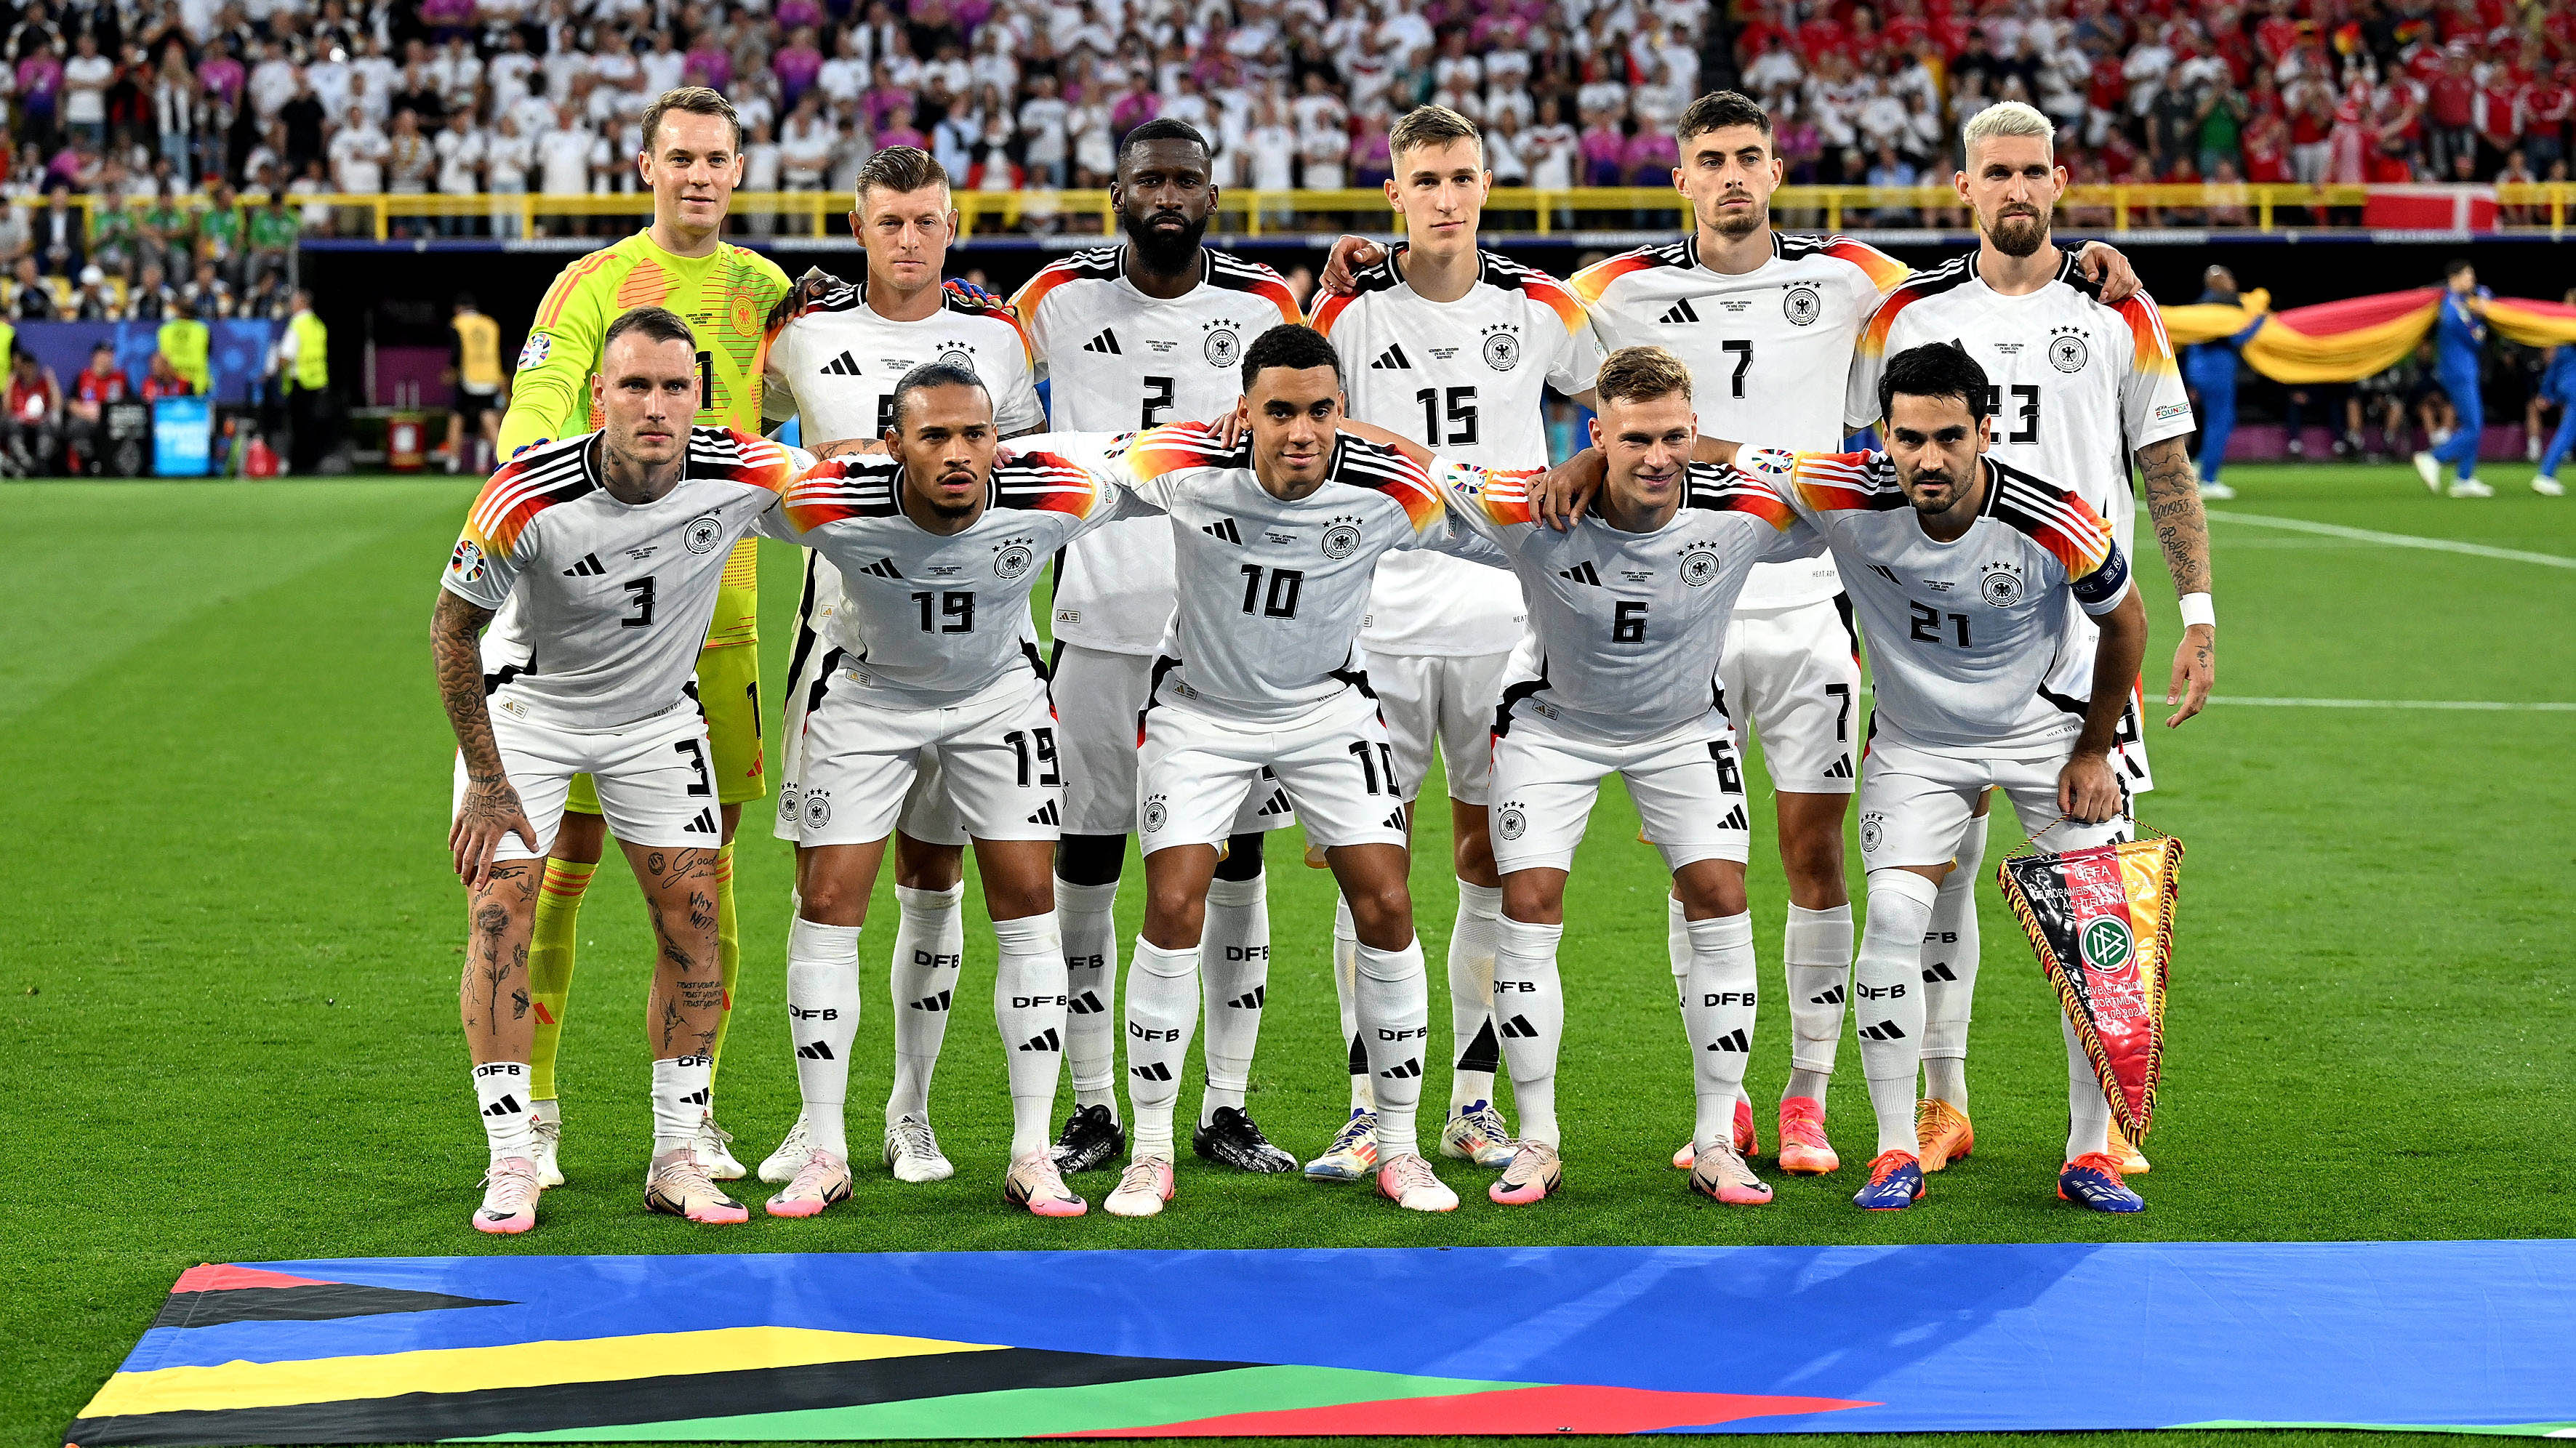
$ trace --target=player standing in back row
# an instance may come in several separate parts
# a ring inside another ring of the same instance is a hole
[[[1868,426],[1881,409],[1879,379],[1889,357],[1932,341],[1957,343],[1985,372],[1992,457],[2071,490],[2108,524],[2123,555],[2131,553],[2136,511],[2128,470],[2133,452],[2185,625],[2169,682],[2170,728],[2200,712],[2214,678],[2214,620],[2205,516],[2187,444],[2194,420],[2172,348],[2152,298],[2141,292],[2112,306],[2098,299],[2050,235],[2051,216],[2068,174],[2053,159],[2053,124],[2037,109],[2009,100],[1978,114],[1962,133],[1967,168],[1955,178],[1961,199],[1977,213],[1982,237],[1979,250],[1909,279],[1888,296],[1862,337],[1851,366],[1844,421]],[[1981,798],[1932,916],[1922,971],[1927,1012],[1920,1132],[1926,1173],[1973,1149],[1963,1066],[1981,943],[1974,898],[1986,841],[1987,800]],[[2067,648],[2047,686],[2071,715],[2091,693],[2095,631],[2072,618]],[[2132,796],[2153,788],[2135,697],[2120,720],[2113,761]],[[2131,1172],[2146,1170],[2144,1157],[2116,1136],[2111,1149]],[[2038,832],[2048,821],[2023,817],[2024,832]]]
[[[1549,388],[1569,397],[1590,391],[1601,357],[1579,302],[1559,280],[1477,248],[1481,210],[1493,181],[1474,122],[1447,107],[1427,105],[1408,111],[1389,136],[1394,174],[1384,189],[1405,220],[1407,241],[1317,307],[1313,324],[1341,357],[1351,418],[1398,434],[1455,461],[1500,469],[1539,469],[1548,464],[1544,403]],[[1406,549],[1381,559],[1361,637],[1411,807],[1438,746],[1450,795],[1458,903],[1446,964],[1453,1029],[1452,1093],[1439,1147],[1444,1155],[1499,1169],[1511,1160],[1511,1134],[1493,1105],[1499,1046],[1492,1026],[1492,982],[1501,898],[1487,820],[1492,727],[1502,676],[1527,620],[1520,587],[1509,573],[1424,551]],[[1333,1147],[1307,1167],[1307,1176],[1330,1180],[1362,1180],[1375,1165],[1373,1094],[1352,1004],[1358,942],[1348,903],[1337,901],[1333,959],[1344,1041],[1349,1044],[1353,1115]]]
[[[758,434],[767,315],[788,284],[774,262],[720,239],[732,192],[741,177],[741,127],[730,104],[713,89],[686,87],[663,93],[641,117],[646,146],[635,162],[654,199],[650,227],[566,266],[541,301],[520,357],[498,443],[503,459],[537,444],[590,431],[595,426],[591,384],[609,322],[639,305],[664,305],[692,325],[699,384],[695,423]],[[757,649],[757,546],[747,537],[733,549],[697,668],[698,706],[705,713],[724,837],[715,867],[715,899],[726,1019],[740,963],[732,875],[732,842],[742,803],[765,794]],[[537,1021],[531,1065],[538,1126],[537,1165],[548,1186],[562,1182],[556,1154],[561,1125],[553,1065],[569,993],[580,904],[604,848],[605,831],[591,780],[574,777],[563,824],[544,869],[530,949],[530,987]],[[483,642],[486,674],[504,678],[538,664],[513,609],[505,609]],[[743,1176],[710,1112],[698,1153],[719,1181]],[[720,1059],[724,1028],[719,1025],[711,1054]]]
[[[1118,433],[1229,415],[1243,390],[1238,369],[1250,340],[1300,314],[1283,280],[1271,269],[1201,245],[1218,196],[1205,137],[1180,121],[1152,120],[1130,131],[1121,142],[1112,196],[1127,243],[1078,253],[1040,270],[1011,302],[1049,382],[1052,430]],[[1057,1147],[1064,1171],[1093,1170],[1110,1162],[1127,1141],[1116,1112],[1117,938],[1113,909],[1128,836],[1136,822],[1137,721],[1149,693],[1149,669],[1175,610],[1172,533],[1161,519],[1116,522],[1076,542],[1060,556],[1053,600],[1054,668],[1067,782],[1056,891],[1070,974],[1067,1054],[1077,1100]],[[1269,947],[1262,832],[1293,822],[1282,793],[1263,788],[1246,799],[1209,892],[1205,945],[1207,1089],[1193,1143],[1199,1154],[1249,1171],[1291,1171],[1297,1162],[1265,1139],[1244,1104],[1266,990]]]
[[[805,442],[822,458],[889,433],[896,387],[913,368],[932,362],[961,363],[986,384],[1002,438],[1039,431],[1046,422],[1025,337],[1007,308],[972,298],[944,282],[945,255],[958,223],[948,179],[936,160],[916,147],[878,149],[859,171],[850,223],[864,255],[856,285],[810,274],[774,319],[765,375],[764,421],[800,420]],[[885,1110],[882,1160],[899,1181],[930,1183],[954,1174],[930,1124],[929,1091],[963,964],[962,877],[966,832],[944,789],[935,759],[915,781],[894,840],[897,925],[889,967],[896,1056]],[[845,596],[841,575],[821,550],[808,550],[778,744],[780,792],[773,833],[794,844],[802,838],[800,783],[808,710],[838,656],[827,636]],[[777,1149],[758,1166],[763,1181],[795,1179],[809,1149],[809,1124],[802,1114]]]

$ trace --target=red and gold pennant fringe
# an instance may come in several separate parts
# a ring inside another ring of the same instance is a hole
[[[2143,1140],[2151,1125],[2161,1077],[2163,1027],[2182,843],[2167,836],[2058,853],[2032,854],[2004,860],[1997,881],[2029,938],[2035,954],[2096,1070],[2117,1125],[2133,1141]]]

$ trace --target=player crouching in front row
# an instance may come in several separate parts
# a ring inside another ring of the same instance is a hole
[[[606,329],[591,396],[604,430],[527,450],[493,476],[476,500],[444,576],[432,629],[441,698],[459,743],[450,849],[470,899],[461,1011],[491,1162],[474,1227],[495,1234],[533,1227],[540,1188],[527,1090],[531,1039],[528,955],[541,865],[560,823],[572,775],[587,772],[644,891],[659,944],[649,1016],[655,1149],[644,1188],[648,1208],[708,1223],[744,1222],[748,1212],[717,1188],[693,1149],[709,1100],[711,1046],[724,1008],[714,898],[721,833],[704,723],[690,681],[733,544],[775,507],[780,489],[812,459],[752,434],[690,425],[702,386],[690,324],[663,307],[630,310]],[[517,592],[542,670],[483,675],[477,636]]]

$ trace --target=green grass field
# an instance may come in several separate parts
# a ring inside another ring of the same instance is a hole
[[[19,1160],[34,1173],[0,1203],[16,1284],[0,1301],[0,1441],[50,1444],[146,1327],[174,1276],[193,1263],[338,1256],[1161,1247],[2485,1238],[2576,1235],[2560,1151],[2576,1100],[2567,1047],[2570,865],[2576,865],[2575,570],[2534,560],[2405,546],[2223,517],[2213,522],[2223,697],[2557,703],[2560,711],[2225,704],[2153,744],[2159,780],[2143,818],[2187,841],[2164,1095],[2141,1218],[2099,1218],[2054,1201],[2064,1083],[2054,1005],[1990,885],[1973,1086],[1980,1149],[1913,1212],[1864,1218],[1848,1204],[1858,1173],[1782,1182],[1773,1208],[1729,1212],[1692,1197],[1664,1159],[1690,1125],[1690,1076],[1664,959],[1663,877],[1616,788],[1604,795],[1568,899],[1563,1107],[1571,1189],[1532,1211],[1490,1206],[1476,1171],[1441,1163],[1467,1205],[1426,1220],[1353,1190],[1182,1167],[1182,1198],[1161,1220],[1036,1222],[998,1199],[1007,1115],[989,1013],[959,1010],[933,1101],[956,1179],[920,1188],[865,1174],[856,1200],[814,1222],[706,1230],[643,1213],[638,1194],[649,1124],[641,1011],[649,944],[634,888],[606,866],[590,898],[563,1062],[568,1176],[531,1236],[492,1240],[467,1229],[483,1155],[454,1014],[463,918],[443,848],[452,743],[433,691],[426,636],[433,589],[473,489],[449,480],[12,486],[2,493],[18,539],[0,573],[25,608],[0,653],[0,758],[13,879],[1,965]],[[2523,467],[2494,467],[2495,501],[2430,499],[2403,468],[2238,468],[2227,512],[2576,559],[2576,504],[2531,496]],[[1338,1125],[1345,1087],[1328,980],[1330,887],[1286,846],[1272,851],[1275,967],[1252,1108],[1276,1140],[1310,1156]],[[745,972],[719,1084],[720,1116],[756,1161],[797,1111],[780,1002],[790,855],[751,808],[739,867]],[[851,1090],[862,1156],[891,1055],[883,966],[893,927],[886,881],[862,946],[871,982]],[[1770,1003],[1752,1075],[1757,1102],[1778,1096],[1788,1055],[1777,960],[1784,897],[1764,833],[1751,884]],[[1443,811],[1431,810],[1414,875],[1426,951],[1441,960],[1453,905]],[[794,557],[765,544],[764,676],[785,675]],[[1870,1155],[1866,1107],[1850,1042],[1831,1120],[1846,1163]],[[2178,627],[2161,565],[2148,560],[2151,696]],[[966,1001],[981,999],[992,948],[970,889]],[[1133,938],[1142,877],[1132,864],[1121,918]]]

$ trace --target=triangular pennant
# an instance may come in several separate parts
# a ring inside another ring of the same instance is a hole
[[[2099,1077],[2117,1125],[2133,1141],[2142,1140],[2150,1128],[2160,1082],[2164,1016],[2182,843],[2167,836],[2005,860],[1997,879]]]
[[[253,1288],[276,1288],[324,1285],[324,1280],[229,1264],[201,1264],[184,1272],[171,1289],[172,1294]]]

